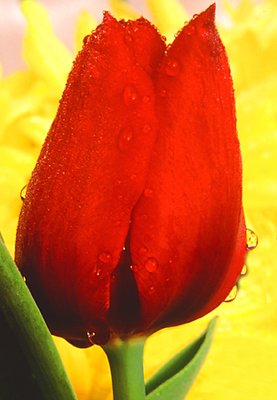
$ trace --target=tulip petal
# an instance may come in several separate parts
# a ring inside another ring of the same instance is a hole
[[[86,331],[94,341],[100,343],[107,341],[109,333],[106,327],[107,312],[110,305],[110,285],[111,275],[119,261],[129,229],[131,212],[144,187],[149,160],[156,135],[156,119],[154,109],[154,90],[151,75],[163,55],[165,45],[156,29],[144,19],[129,23],[119,22],[106,13],[102,24],[89,36],[84,39],[84,45],[75,62],[67,83],[58,112],[44,145],[29,185],[19,223],[16,250],[16,260],[20,268],[27,277],[27,282],[54,332],[75,341],[86,337]]]
[[[131,252],[141,304],[141,309],[144,326],[154,330],[159,326],[167,326],[185,322],[201,312],[212,297],[216,296],[222,300],[226,297],[242,268],[241,257],[238,263],[231,263],[238,239],[245,251],[245,238],[238,237],[242,206],[241,193],[241,160],[236,128],[233,88],[226,54],[214,24],[215,5],[190,21],[178,35],[166,53],[156,77],[157,113],[159,120],[159,132],[153,152],[145,189],[132,214],[131,243]]]

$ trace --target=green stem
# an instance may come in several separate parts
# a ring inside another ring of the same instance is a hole
[[[108,359],[110,366],[112,378],[114,400],[141,400],[145,399],[145,390],[143,370],[143,351],[145,338],[135,338],[125,341],[117,340],[111,345],[103,347]]]
[[[0,375],[6,377],[1,383],[0,397],[4,400],[14,398],[35,398],[51,400],[76,400],[76,396],[73,391],[50,333],[22,277],[0,237],[0,319],[1,323],[0,338],[0,348],[1,352],[0,359]],[[22,395],[22,388],[25,387],[26,395]],[[14,376],[20,379],[14,382]],[[28,385],[24,382],[28,379]],[[6,354],[7,359],[2,357]]]

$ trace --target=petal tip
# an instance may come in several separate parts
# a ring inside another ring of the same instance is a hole
[[[198,23],[200,22],[207,27],[209,26],[213,26],[215,22],[216,7],[216,3],[212,3],[207,9],[196,16],[197,17],[192,20],[194,21],[198,21]]]
[[[206,21],[210,23],[214,23],[215,21],[216,7],[216,3],[214,3],[210,5],[204,12],[200,14],[200,16],[202,15],[205,19]]]

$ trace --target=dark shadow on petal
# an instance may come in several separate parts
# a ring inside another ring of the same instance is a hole
[[[126,240],[125,247],[122,252],[121,258],[117,267],[112,274],[111,279],[110,305],[109,316],[109,322],[115,332],[123,338],[129,334],[137,330],[137,329],[140,324],[140,303],[137,285],[132,268],[132,261],[130,256],[129,235]]]

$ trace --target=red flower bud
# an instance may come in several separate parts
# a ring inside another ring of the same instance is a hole
[[[206,314],[223,301],[237,280],[243,265],[246,250],[245,229],[242,207],[241,182],[242,178],[240,150],[236,130],[234,96],[227,57],[214,23],[215,5],[190,21],[181,31],[171,46],[166,47],[163,39],[154,27],[143,18],[133,21],[117,21],[106,12],[101,25],[86,39],[72,69],[55,119],[46,140],[29,184],[19,222],[16,247],[16,260],[53,333],[81,346],[89,345],[89,341],[102,344],[114,338],[148,334],[160,328],[187,322]]]

